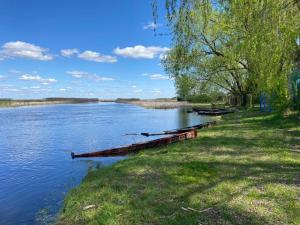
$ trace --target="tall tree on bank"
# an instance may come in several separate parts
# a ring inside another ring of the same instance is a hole
[[[290,97],[288,91],[288,77],[294,62],[294,53],[297,47],[296,40],[300,33],[299,0],[190,0],[166,0],[166,8],[168,23],[173,39],[173,45],[171,50],[164,61],[166,71],[179,82],[183,79],[175,78],[187,76],[195,78],[200,82],[206,82],[234,95],[245,96],[250,93],[256,95],[262,92],[267,93],[275,99],[274,104],[283,106]],[[156,0],[153,4],[156,9]]]

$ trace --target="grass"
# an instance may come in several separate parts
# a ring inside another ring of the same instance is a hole
[[[296,114],[284,117],[277,114],[264,114],[252,111],[228,115],[215,127],[199,131],[199,138],[193,140],[175,144],[156,149],[144,151],[112,166],[91,171],[80,185],[69,193],[58,220],[56,224],[96,224],[115,225],[168,224],[172,225],[195,224],[210,225],[223,224],[300,224],[300,118]],[[92,205],[89,210],[84,209],[87,205]]]

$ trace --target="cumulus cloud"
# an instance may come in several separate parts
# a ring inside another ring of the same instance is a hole
[[[2,47],[2,49],[0,52],[0,59],[9,58],[26,58],[31,59],[44,61],[48,61],[53,59],[53,56],[47,53],[48,49],[43,48],[39,46],[33,44],[20,41],[15,41],[17,42],[9,42],[5,43]]]
[[[101,62],[112,63],[118,62],[117,61],[116,57],[107,55],[100,54],[100,53],[87,50],[88,51],[81,52],[83,53],[78,54],[78,58],[89,61]]]
[[[69,71],[65,72],[69,75],[70,75],[75,78],[86,78],[90,80],[97,81],[95,82],[104,81],[112,81],[115,79],[110,77],[99,76],[96,74],[92,74],[87,72],[75,70],[71,71]]]
[[[162,26],[162,24],[155,23],[153,22],[149,22],[149,23],[143,26],[144,31],[145,30],[149,29],[153,30],[157,29],[157,28]]]
[[[75,55],[79,53],[79,50],[77,49],[62,49],[60,52],[62,56],[66,57],[70,57]]]
[[[21,80],[28,81],[33,81],[40,82],[42,84],[47,85],[58,81],[52,78],[43,78],[38,75],[24,74],[18,78]]]
[[[91,61],[103,63],[113,63],[117,62],[117,58],[113,56],[101,54],[101,53],[96,52],[88,50],[81,52],[78,49],[74,48],[72,49],[62,49],[60,52],[62,56],[67,57],[71,57],[75,56],[83,60]]]
[[[168,51],[170,49],[166,47],[154,46],[150,46],[146,47],[142,45],[137,45],[133,47],[118,48],[114,49],[114,53],[121,56],[128,58],[137,58],[152,59],[159,55]]]

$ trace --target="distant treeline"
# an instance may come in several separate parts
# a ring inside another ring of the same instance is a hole
[[[57,97],[59,98],[53,97],[55,98],[46,98],[43,100],[50,101],[65,101],[76,102],[80,103],[89,102],[97,102],[100,100],[97,98],[61,98]]]
[[[115,102],[120,103],[132,102],[136,101],[140,101],[140,99],[138,98],[117,98],[115,101]]]
[[[173,98],[160,98],[150,99],[144,100],[146,99],[132,98],[118,98],[113,102],[122,103],[134,102],[143,101],[153,101],[162,102],[177,101],[177,98],[175,97]]]
[[[72,102],[98,102],[98,98],[69,98],[53,97],[53,98],[35,99],[16,99],[4,98],[0,99],[0,101],[5,102],[37,102],[54,101]]]

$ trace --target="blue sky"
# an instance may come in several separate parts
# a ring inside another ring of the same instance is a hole
[[[160,63],[160,58],[164,56],[170,46],[170,37],[155,35],[153,30],[151,0],[71,0],[28,0],[24,1],[16,0],[2,0],[0,6],[0,98],[38,98],[59,96],[64,97],[92,97],[105,98],[128,97],[150,98],[163,97],[173,97],[175,94],[173,82],[165,73]],[[157,33],[166,32],[165,21],[161,12],[157,26]]]

